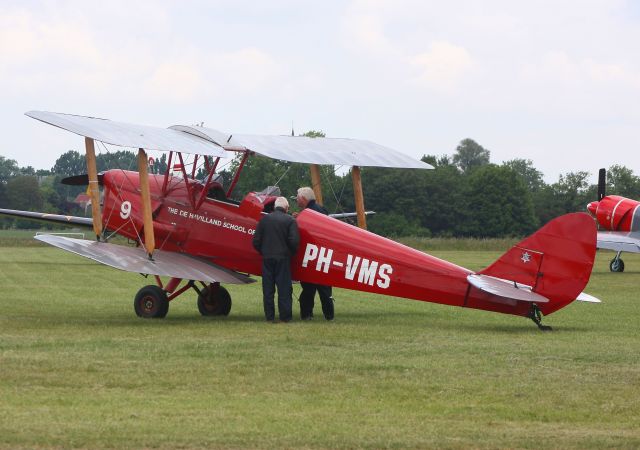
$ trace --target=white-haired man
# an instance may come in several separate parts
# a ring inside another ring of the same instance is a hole
[[[300,314],[302,320],[309,320],[313,318],[314,300],[316,291],[318,292],[320,299],[324,316],[326,320],[334,320],[334,300],[332,296],[332,287],[311,283],[301,282],[302,292],[299,299],[300,303]],[[298,189],[296,199],[298,206],[304,209],[311,209],[322,214],[328,215],[328,211],[316,202],[316,198],[313,190],[309,187],[302,187]]]
[[[271,322],[275,321],[275,310],[274,299],[276,288],[278,293],[278,309],[280,322],[289,322],[292,318],[292,288],[290,262],[291,258],[297,250],[299,243],[299,234],[297,224],[294,218],[287,213],[289,205],[285,197],[279,197],[275,200],[274,211],[262,218],[257,226],[253,241],[253,247],[263,256],[262,273],[263,303],[266,320]]]

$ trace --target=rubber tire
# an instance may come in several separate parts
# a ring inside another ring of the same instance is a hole
[[[166,292],[156,285],[149,285],[140,289],[136,295],[134,301],[134,309],[138,317],[147,318],[165,318],[168,312],[169,304]]]
[[[625,266],[624,267],[624,262],[622,259],[618,259],[616,264],[616,259],[614,258],[610,263],[610,271],[613,272],[617,272],[621,273],[624,272]]]
[[[230,312],[232,304],[232,300],[230,294],[223,286],[219,286],[213,295],[210,295],[211,285],[209,285],[200,292],[197,303],[199,312],[204,316],[228,316]]]

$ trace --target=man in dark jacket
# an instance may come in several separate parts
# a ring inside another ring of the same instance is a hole
[[[326,320],[334,320],[334,300],[332,296],[332,287],[316,284],[301,282],[302,292],[299,299],[300,303],[300,314],[302,320],[309,320],[313,317],[314,299],[316,291],[318,292],[320,299],[324,316]],[[302,187],[298,189],[296,201],[298,206],[304,209],[308,208],[323,214],[328,215],[328,211],[316,202],[314,191],[309,187]]]
[[[262,275],[263,303],[266,321],[274,321],[275,315],[274,295],[276,286],[278,293],[278,306],[279,318],[281,322],[289,322],[292,317],[292,289],[290,263],[291,256],[296,253],[299,243],[299,234],[297,224],[294,218],[287,214],[289,204],[285,197],[278,197],[275,202],[275,208],[273,212],[263,217],[258,224],[253,240],[253,247],[263,256]]]

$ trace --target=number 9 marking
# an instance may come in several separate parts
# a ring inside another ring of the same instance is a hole
[[[129,201],[125,201],[121,204],[120,213],[120,217],[125,220],[128,219],[131,213],[131,204]]]

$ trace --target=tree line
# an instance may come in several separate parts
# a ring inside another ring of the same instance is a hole
[[[377,213],[367,221],[370,231],[387,236],[498,237],[527,235],[555,217],[570,212],[585,211],[587,203],[596,199],[597,185],[588,183],[592,174],[583,171],[563,173],[555,183],[547,184],[541,171],[535,168],[531,160],[515,159],[496,164],[490,161],[490,152],[472,139],[463,139],[451,155],[424,155],[421,160],[434,166],[435,170],[371,168],[362,168],[361,173],[366,208]],[[59,181],[64,177],[86,173],[85,157],[78,152],[69,150],[61,156],[50,170],[36,170],[31,167],[19,167],[16,161],[0,156],[0,208],[18,209],[80,215],[84,213],[72,200],[87,187],[62,185]],[[311,183],[308,165],[255,156],[248,159],[232,196],[239,201],[249,191],[259,191],[276,184],[286,197],[295,197],[297,188]],[[349,212],[355,209],[352,183],[349,168],[322,166],[323,200],[330,212]],[[627,166],[615,165],[607,169],[607,193],[640,199],[640,179]],[[98,171],[114,168],[136,170],[136,155],[126,150],[97,155]],[[228,187],[241,160],[238,155],[221,173],[224,186]],[[0,220],[0,227],[34,227],[32,222],[5,218]],[[155,171],[162,174],[166,169],[166,154],[154,166]],[[312,131],[304,134],[311,137],[324,136],[322,132]]]

